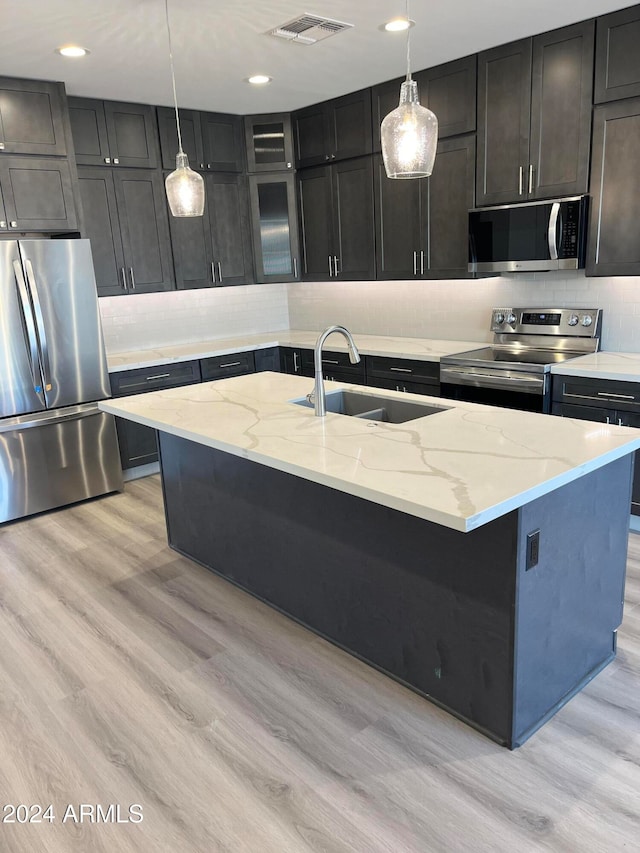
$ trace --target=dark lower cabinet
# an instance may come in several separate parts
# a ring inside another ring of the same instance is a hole
[[[606,104],[595,108],[593,123],[593,146],[591,176],[591,194],[590,231],[586,267],[586,276],[640,275],[640,144],[640,97]]]
[[[115,169],[79,167],[78,174],[83,210],[83,235],[91,240],[99,296],[105,296],[156,291],[173,289],[174,284],[171,249],[162,175],[154,170]]]
[[[554,375],[552,387],[552,414],[555,415],[629,427],[640,428],[640,383]],[[640,515],[640,451],[635,453],[634,475],[632,493],[631,514]]]
[[[329,166],[305,170],[298,173],[298,192],[302,264],[301,276],[303,280],[366,280],[375,278],[375,252],[373,198],[373,166],[371,157],[359,157]]]
[[[255,372],[255,366],[254,353],[249,351],[247,352],[242,352],[210,357],[200,360],[200,364],[202,381],[209,381],[247,374]]]
[[[63,158],[21,157],[0,157],[0,186],[5,211],[0,228],[10,231],[39,231],[50,232],[76,230],[77,220],[72,178],[69,163]]]
[[[312,352],[312,351],[299,348],[285,347],[280,347],[280,371],[287,374],[294,375],[303,375],[303,365],[302,360],[303,353]],[[312,373],[304,375],[314,375]]]
[[[200,363],[196,360],[185,362],[140,368],[110,374],[112,396],[121,397],[201,382]],[[123,418],[116,418],[116,426],[120,451],[121,463],[124,470],[156,462],[158,459],[156,437],[156,430]]]
[[[355,364],[351,363],[348,353],[341,351],[335,351],[323,350],[322,361],[323,377],[328,380],[356,384],[366,384],[365,375],[365,359],[361,356],[361,361]],[[315,376],[314,350],[302,350],[302,375],[309,376]]]
[[[253,353],[256,372],[263,372],[267,371],[276,372],[281,372],[280,355],[280,351],[279,347],[270,347],[257,350]]]
[[[432,362],[409,359],[393,358],[374,356],[365,356],[366,384],[370,386],[403,392],[440,396],[439,361]]]

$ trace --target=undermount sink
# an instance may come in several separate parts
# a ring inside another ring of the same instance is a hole
[[[397,399],[384,396],[345,390],[337,390],[326,394],[326,411],[338,414],[376,421],[400,424],[448,410],[448,407]],[[314,404],[305,397],[291,402],[308,408],[313,408]]]

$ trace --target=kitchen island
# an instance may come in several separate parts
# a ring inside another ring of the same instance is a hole
[[[434,406],[435,413],[397,425],[332,414],[316,419],[312,410],[293,403],[312,389],[310,380],[270,372],[100,403],[106,411],[158,429],[169,543],[175,548],[409,686],[509,748],[518,746],[615,656],[616,629],[621,623],[633,452],[640,447],[637,430],[423,397],[413,399]],[[376,396],[413,398],[375,389]],[[327,382],[328,391],[342,386]]]

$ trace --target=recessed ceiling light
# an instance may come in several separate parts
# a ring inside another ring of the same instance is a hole
[[[82,57],[90,53],[89,50],[79,46],[71,45],[56,48],[55,52],[56,52],[63,56],[68,57],[73,57],[75,58]]]
[[[391,32],[396,32],[403,31],[413,26],[415,23],[414,21],[406,18],[396,18],[384,24],[384,30]]]
[[[247,78],[247,82],[256,85],[264,85],[269,83],[273,80],[270,76],[257,74]]]

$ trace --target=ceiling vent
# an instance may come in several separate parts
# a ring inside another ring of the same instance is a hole
[[[303,45],[311,45],[328,38],[346,29],[351,28],[355,25],[309,14],[305,14],[267,32],[268,35]]]

